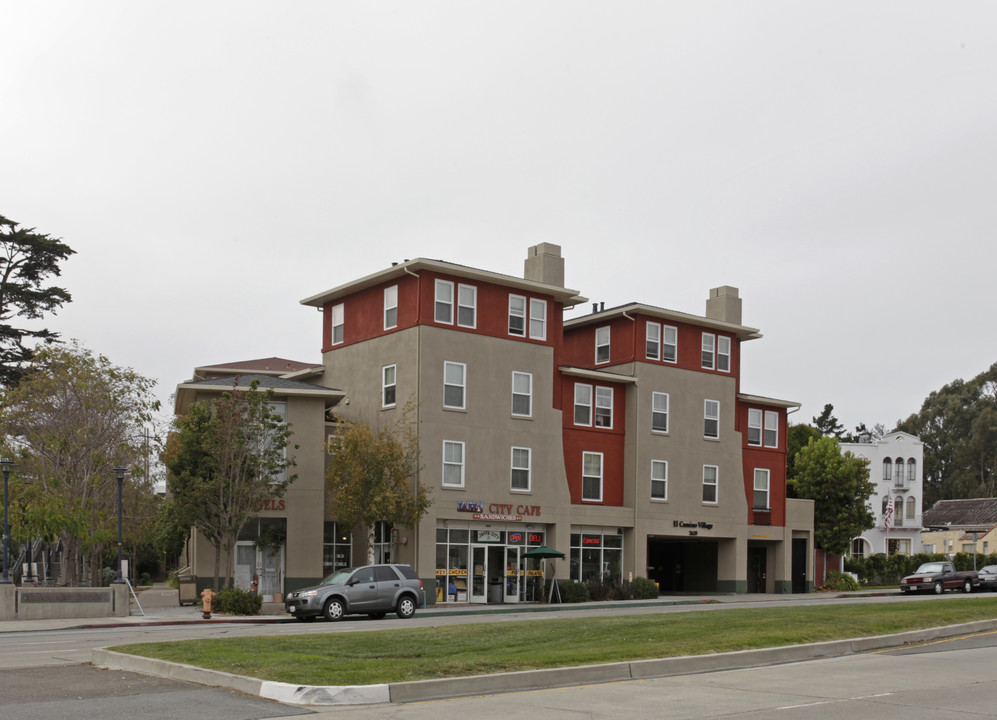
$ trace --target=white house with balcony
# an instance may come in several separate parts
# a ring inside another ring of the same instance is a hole
[[[852,540],[852,557],[863,557],[878,553],[911,555],[922,551],[921,540],[923,485],[923,444],[918,437],[902,432],[893,432],[870,442],[841,443],[842,450],[869,460],[870,479],[876,488],[867,502],[876,519],[875,526]]]

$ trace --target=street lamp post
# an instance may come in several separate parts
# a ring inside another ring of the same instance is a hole
[[[3,488],[4,497],[3,520],[3,549],[2,578],[0,578],[0,584],[11,584],[8,573],[9,561],[9,532],[8,509],[9,483],[9,474],[14,462],[7,458],[1,458],[0,463],[2,470],[4,487]]]
[[[113,468],[116,474],[118,495],[118,529],[117,552],[117,576],[114,584],[121,584],[124,582],[122,574],[122,496],[123,484],[126,468],[120,465]]]

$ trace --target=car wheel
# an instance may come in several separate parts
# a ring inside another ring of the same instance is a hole
[[[374,620],[378,620],[382,619],[386,616],[386,612],[377,612],[373,613],[369,613],[369,617]]]
[[[972,592],[972,584],[971,580],[965,580],[963,588],[963,592],[968,594]]]
[[[936,582],[933,587],[934,594],[939,595],[943,594],[944,590],[943,584],[940,582]]]
[[[414,615],[416,608],[414,599],[410,596],[406,595],[399,600],[397,605],[396,612],[399,618],[406,619],[410,618]]]
[[[324,616],[330,621],[338,621],[345,615],[344,608],[341,600],[332,597],[326,604],[324,608]]]

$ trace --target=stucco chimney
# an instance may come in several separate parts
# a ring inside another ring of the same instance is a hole
[[[712,319],[739,325],[742,321],[742,302],[739,297],[737,288],[729,286],[721,286],[710,290],[710,294],[706,304],[706,317]]]
[[[561,246],[550,243],[542,243],[528,248],[528,255],[524,265],[524,278],[528,280],[542,283],[559,287],[564,287],[564,260],[561,256]]]

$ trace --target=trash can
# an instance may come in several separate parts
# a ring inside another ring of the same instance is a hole
[[[503,602],[503,583],[501,578],[493,577],[489,579],[488,594],[488,604],[498,604]]]
[[[179,603],[180,607],[186,604],[196,605],[200,599],[197,594],[196,585],[196,578],[188,575],[178,575]]]

